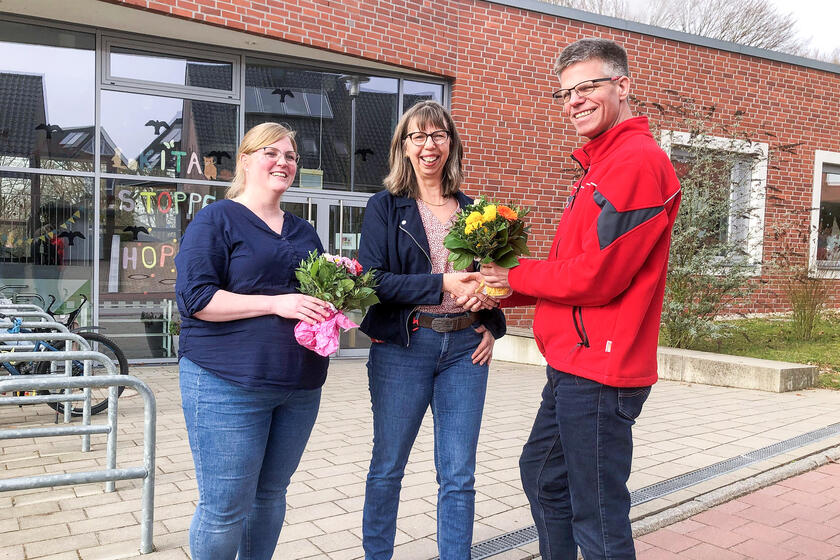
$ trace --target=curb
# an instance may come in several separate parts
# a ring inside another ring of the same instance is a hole
[[[836,446],[815,453],[787,464],[745,479],[697,496],[691,500],[661,512],[637,519],[632,524],[633,538],[638,537],[691,517],[716,506],[740,497],[794,476],[813,470],[830,462],[840,461],[840,446]]]

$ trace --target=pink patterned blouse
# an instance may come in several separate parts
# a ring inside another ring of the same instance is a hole
[[[456,272],[448,260],[449,250],[445,248],[443,243],[445,238],[456,219],[457,212],[460,206],[456,208],[449,220],[445,223],[441,223],[428,206],[420,200],[416,200],[430,249],[430,255],[432,262],[432,274]],[[461,313],[465,310],[456,304],[454,299],[446,292],[440,305],[423,305],[418,307],[418,311],[429,313]]]

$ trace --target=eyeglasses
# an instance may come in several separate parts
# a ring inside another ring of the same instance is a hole
[[[300,160],[300,155],[293,151],[283,152],[267,146],[261,148],[264,157],[271,161],[276,162],[282,157],[287,164],[297,164]]]
[[[446,130],[436,130],[431,133],[417,132],[413,132],[406,135],[403,139],[408,139],[416,146],[423,146],[426,144],[427,138],[431,137],[434,144],[439,145],[445,143],[450,137],[450,132]]]
[[[613,77],[607,77],[583,81],[570,88],[559,89],[552,93],[553,98],[560,101],[565,104],[570,102],[572,91],[576,92],[579,97],[586,97],[593,93],[598,86],[597,84],[601,82],[614,81],[619,79],[624,76],[615,76]]]

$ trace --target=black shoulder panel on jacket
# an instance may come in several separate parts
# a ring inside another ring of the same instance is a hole
[[[593,194],[593,200],[602,209],[597,221],[597,230],[600,248],[603,250],[621,236],[654,217],[664,210],[664,206],[658,206],[622,212],[618,212],[614,206],[596,189]]]

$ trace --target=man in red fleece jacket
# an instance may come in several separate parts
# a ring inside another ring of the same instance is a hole
[[[590,140],[572,154],[585,173],[574,185],[561,217],[548,259],[524,259],[511,270],[492,264],[480,268],[489,286],[513,288],[514,296],[502,302],[503,306],[536,304],[533,328],[536,342],[548,363],[546,384],[535,422],[520,459],[521,477],[539,535],[541,556],[545,560],[576,560],[578,546],[586,559],[634,560],[635,554],[629,519],[630,495],[627,486],[632,456],[632,427],[657,377],[656,351],[672,228],[680,202],[680,187],[671,162],[652,137],[646,117],[633,117],[628,101],[631,82],[624,48],[610,40],[583,39],[564,48],[554,68],[562,88],[553,93],[578,134]]]

